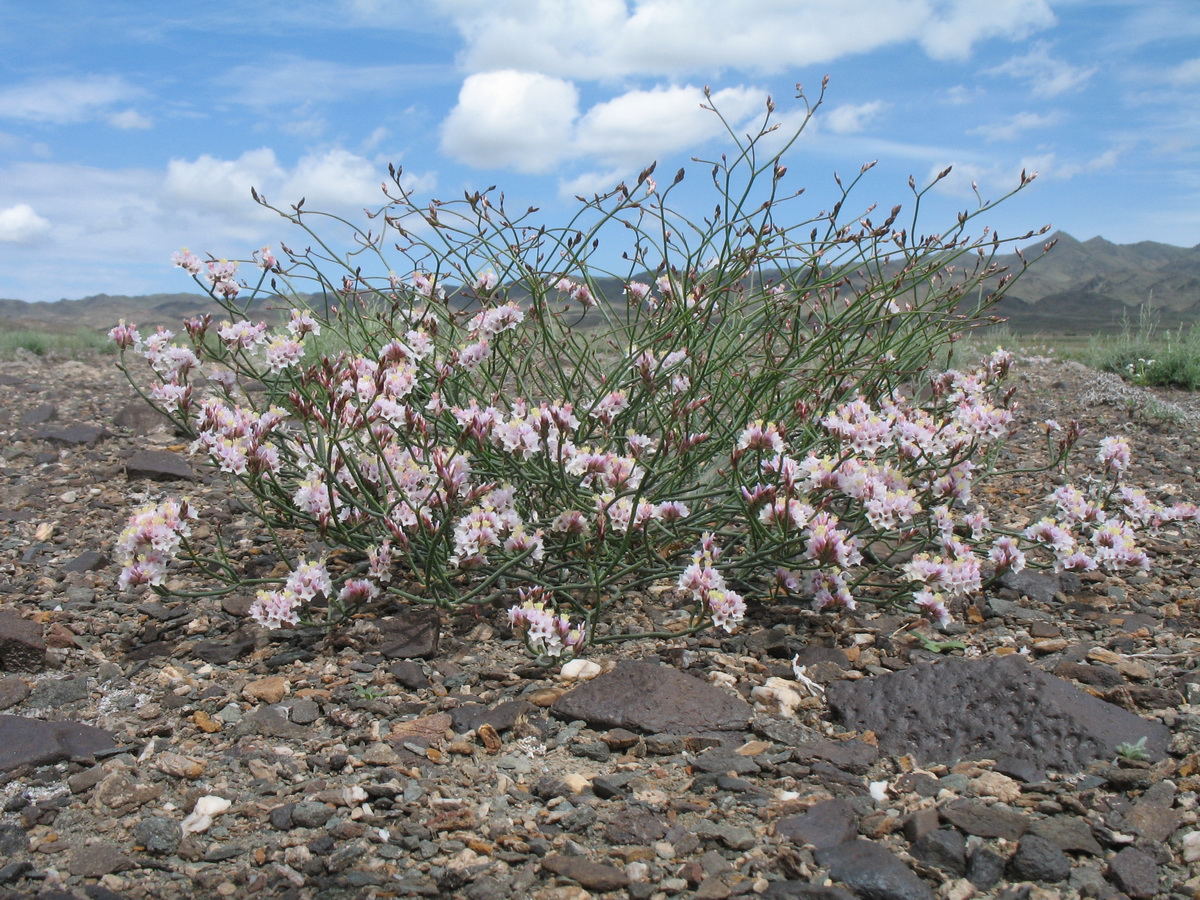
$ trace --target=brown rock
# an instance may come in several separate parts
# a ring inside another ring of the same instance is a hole
[[[241,692],[247,697],[258,701],[273,704],[279,703],[290,691],[290,683],[281,676],[270,676],[247,683]]]

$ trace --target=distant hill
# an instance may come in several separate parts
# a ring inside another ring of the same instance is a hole
[[[1028,247],[1027,258],[1038,257],[1045,242],[1058,241],[1049,254],[1029,267],[995,309],[1017,331],[1092,332],[1120,327],[1123,320],[1136,320],[1141,307],[1149,308],[1161,325],[1168,327],[1200,321],[1200,245],[1188,248],[1148,241],[1118,245],[1097,236],[1082,242],[1062,231]],[[0,299],[0,325],[7,327],[35,327],[69,330],[84,327],[106,330],[124,317],[144,328],[162,324],[177,330],[184,318],[210,311],[217,319],[222,311],[203,294],[173,293],[132,297],[101,294],[77,300],[34,303]],[[610,301],[620,302],[622,293],[618,282],[605,280],[600,286]],[[997,258],[997,262],[1015,271],[1021,267],[1015,253]],[[265,317],[274,300],[255,301],[255,314]]]

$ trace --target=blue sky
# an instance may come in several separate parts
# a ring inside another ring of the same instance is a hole
[[[798,115],[794,85],[814,90],[830,75],[826,103],[788,160],[791,184],[810,186],[814,214],[830,191],[833,171],[852,175],[865,161],[880,160],[857,194],[863,204],[902,202],[910,173],[921,183],[949,164],[956,167],[923,208],[928,231],[942,230],[971,202],[970,182],[987,198],[1008,192],[1023,168],[1040,173],[1034,185],[987,217],[1003,236],[1050,224],[1083,239],[1097,234],[1119,243],[1150,239],[1189,247],[1200,243],[1200,2],[1185,0],[645,0],[246,0],[197,4],[0,0],[0,297],[35,301],[193,289],[168,258],[179,247],[235,259],[299,236],[248,199],[251,184],[281,205],[306,197],[308,206],[366,221],[360,210],[377,207],[388,162],[404,166],[408,184],[423,197],[449,198],[497,184],[516,208],[538,204],[547,223],[563,222],[573,207],[572,195],[611,186],[658,159],[660,176],[689,160],[727,150],[714,117],[697,111],[706,84],[731,120],[749,123],[770,93],[785,120]]]

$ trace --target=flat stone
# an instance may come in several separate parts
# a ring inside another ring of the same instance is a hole
[[[0,715],[0,771],[10,771],[23,765],[41,766],[75,758],[90,758],[96,753],[116,747],[113,734],[106,730],[72,721],[48,721],[12,715]]]
[[[129,480],[146,479],[158,481],[191,481],[195,479],[195,474],[189,461],[178,453],[160,450],[139,450],[128,459],[125,466],[126,476]]]
[[[68,870],[75,876],[95,878],[129,869],[134,867],[133,861],[122,853],[116,845],[107,843],[90,844],[75,848],[68,862]]]
[[[981,890],[988,890],[999,882],[1003,876],[1007,865],[1007,858],[986,847],[978,847],[972,854],[968,862],[966,874],[967,879],[975,886]]]
[[[909,850],[913,858],[924,865],[936,867],[944,871],[960,877],[964,875],[967,867],[965,838],[956,829],[942,828],[930,831],[917,840]]]
[[[12,609],[2,609],[0,613],[0,667],[7,671],[25,671],[36,672],[44,669],[46,649],[41,625],[22,617]]]
[[[45,426],[38,428],[35,432],[35,438],[54,445],[66,447],[79,446],[93,446],[111,435],[109,431],[101,426],[90,424],[76,424],[63,427]]]
[[[593,727],[605,729],[618,727],[650,733],[688,734],[710,731],[740,731],[748,727],[753,711],[746,702],[719,688],[665,665],[642,661],[622,661],[613,669],[561,696],[550,708],[556,717],[568,720],[582,719]]]
[[[87,550],[64,565],[61,570],[64,573],[80,573],[98,570],[110,565],[110,558],[100,550]]]
[[[1158,868],[1153,858],[1144,852],[1133,847],[1127,847],[1114,855],[1109,862],[1109,871],[1112,879],[1116,886],[1132,898],[1152,898],[1157,894],[1159,886]]]
[[[829,868],[831,878],[848,886],[854,893],[871,900],[934,900],[935,895],[928,885],[897,857],[881,845],[861,838],[816,852],[816,862]]]
[[[118,411],[113,417],[113,423],[118,427],[128,429],[138,435],[143,435],[158,431],[174,431],[174,424],[170,419],[143,400],[139,398],[129,402]]]
[[[1000,578],[1001,585],[1022,595],[1035,602],[1048,604],[1054,602],[1058,594],[1075,594],[1081,590],[1081,581],[1072,573],[1054,574],[1027,569],[1020,572],[1006,571]]]
[[[595,862],[584,857],[560,855],[550,855],[541,860],[542,868],[558,876],[571,879],[590,891],[603,892],[621,890],[629,885],[629,878],[624,872],[613,866]]]
[[[940,813],[942,818],[966,834],[989,838],[1003,838],[1009,840],[1018,840],[1030,826],[1030,820],[1024,815],[997,805],[988,805],[977,801],[965,800],[957,800],[942,808]]]
[[[452,728],[459,733],[477,729],[484,724],[489,725],[498,732],[503,732],[512,728],[526,715],[536,708],[526,701],[505,701],[493,707],[482,704],[465,704],[451,710]]]
[[[245,733],[255,733],[265,737],[272,737],[297,740],[303,740],[312,736],[311,730],[303,726],[290,722],[275,706],[262,706],[244,715],[238,725],[239,731]]]
[[[915,665],[901,672],[829,685],[826,694],[829,703],[851,729],[875,731],[881,752],[887,755],[911,754],[922,763],[953,763],[965,758],[995,758],[1006,755],[1023,758],[1038,767],[1077,773],[1094,760],[1115,757],[1117,744],[1134,743],[1145,736],[1147,753],[1153,761],[1164,757],[1170,733],[1161,723],[1148,721],[1094,697],[1066,682],[1030,665],[1017,654],[979,659],[947,659],[936,663]]]
[[[251,652],[255,646],[255,640],[250,637],[240,637],[236,635],[229,641],[200,641],[195,644],[192,651],[193,655],[200,659],[215,665],[224,665]]]
[[[813,759],[821,759],[844,771],[856,774],[865,774],[878,759],[879,751],[876,747],[859,740],[839,741],[821,739],[800,745],[793,750],[792,758],[799,762],[806,762]]]
[[[825,849],[854,839],[857,834],[857,816],[852,806],[844,800],[834,799],[816,804],[805,812],[782,819],[776,824],[775,833],[797,844],[813,846],[818,849]]]
[[[89,687],[88,678],[83,676],[43,680],[35,684],[28,699],[29,706],[40,707],[58,708],[68,704],[85,700],[89,695]]]
[[[377,639],[379,651],[386,659],[400,659],[431,658],[437,655],[440,642],[440,615],[437,609],[414,608],[396,616],[379,620],[376,624],[379,635]]]
[[[1125,824],[1136,832],[1141,840],[1152,843],[1164,843],[1179,826],[1181,821],[1180,813],[1172,809],[1145,802],[1139,802],[1124,816]]]
[[[809,882],[788,880],[789,881],[773,882],[761,896],[767,900],[854,900],[854,896],[839,888],[830,886],[814,885]]]
[[[40,425],[53,421],[57,418],[57,408],[54,404],[48,403],[42,403],[36,407],[23,413],[19,419],[21,426]]]
[[[663,837],[667,831],[667,825],[661,816],[649,810],[632,807],[625,807],[609,818],[604,830],[605,836],[609,843],[616,845],[630,845],[649,846]]]
[[[148,852],[154,854],[166,854],[173,853],[181,843],[182,834],[180,824],[173,819],[161,816],[149,816],[140,820],[134,830],[134,840]]]
[[[396,680],[398,684],[412,691],[424,689],[431,687],[431,681],[419,664],[409,660],[401,660],[388,667],[388,671]]]
[[[1022,838],[1010,865],[1015,876],[1021,880],[1038,881],[1054,883],[1066,880],[1071,873],[1071,862],[1065,853],[1051,841],[1033,834],[1027,834]]]
[[[1029,833],[1049,840],[1064,851],[1085,853],[1098,857],[1103,856],[1103,850],[1093,835],[1091,827],[1086,820],[1076,816],[1059,815],[1036,821],[1029,829]]]
[[[22,678],[15,676],[0,677],[0,710],[7,709],[25,700],[30,695],[30,690],[27,684]]]

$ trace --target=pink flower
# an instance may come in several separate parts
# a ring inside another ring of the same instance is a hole
[[[1106,473],[1115,477],[1124,472],[1131,462],[1131,451],[1128,442],[1123,438],[1111,436],[1101,440],[1096,460],[1104,467]]]
[[[256,599],[249,609],[249,615],[262,626],[269,629],[278,629],[286,625],[296,625],[299,620],[297,609],[300,599],[290,591],[285,589],[275,591],[259,590],[256,595]]]
[[[174,266],[182,268],[190,275],[198,275],[203,269],[203,265],[199,257],[193,254],[186,247],[172,254],[171,259]]]
[[[109,338],[116,343],[121,350],[137,346],[141,341],[141,337],[135,326],[126,324],[124,319],[120,319],[119,324],[111,329],[108,334]]]

